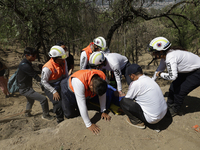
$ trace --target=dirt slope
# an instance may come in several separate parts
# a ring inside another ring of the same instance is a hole
[[[138,150],[189,150],[187,149],[196,150],[200,150],[200,133],[191,128],[196,124],[200,126],[200,88],[197,88],[186,97],[182,110],[185,114],[182,116],[175,116],[172,123],[167,129],[162,131],[159,133],[148,128],[143,130],[133,127],[126,123],[126,115],[115,115],[111,113],[112,119],[109,123],[100,119],[99,112],[92,110],[89,111],[89,115],[93,122],[98,124],[101,129],[100,135],[93,135],[85,126],[81,117],[79,117],[72,119],[67,119],[58,125],[55,120],[53,121],[46,121],[41,118],[42,110],[40,104],[36,101],[33,107],[33,117],[28,118],[21,114],[19,114],[25,110],[26,102],[25,97],[17,93],[12,97],[6,99],[2,92],[0,92],[0,108],[2,109],[0,112],[0,150],[59,150],[63,148],[63,150]],[[11,75],[14,73],[21,59],[21,54],[11,49],[12,50],[7,50],[8,54],[1,51],[1,57],[11,69]],[[162,80],[157,80],[160,86],[164,94],[166,97],[170,82]],[[149,59],[147,55],[140,61],[140,65],[148,64],[145,61]],[[34,83],[34,89],[40,93],[44,94],[38,85]],[[154,70],[148,70],[144,69],[146,75],[152,76]],[[77,56],[75,62],[76,66],[75,70],[78,70],[79,61]],[[126,92],[128,87],[124,83],[124,92]],[[52,109],[52,104],[49,102],[50,109]]]

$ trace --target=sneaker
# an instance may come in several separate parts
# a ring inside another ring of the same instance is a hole
[[[42,115],[42,119],[50,121],[53,121],[55,118],[52,116],[48,114],[49,115]]]
[[[145,128],[145,124],[143,122],[135,124],[132,123],[128,117],[126,120],[126,121],[131,125],[138,128],[143,129]]]
[[[154,132],[155,130],[158,134],[161,130],[159,129],[154,129]]]
[[[178,113],[174,111],[174,109],[170,107],[168,107],[170,113],[172,117],[176,116]]]

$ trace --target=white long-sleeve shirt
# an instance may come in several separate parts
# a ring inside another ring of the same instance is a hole
[[[86,67],[88,63],[88,59],[87,55],[85,51],[83,51],[81,52],[80,61],[80,70],[85,69],[86,69]]]
[[[169,51],[166,56],[166,59],[161,59],[160,64],[157,69],[152,78],[152,79],[156,80],[156,74],[159,70],[161,72],[165,70],[166,66],[167,68],[168,73],[161,73],[160,76],[164,79],[170,80],[174,80],[178,77],[178,73],[188,73],[200,68],[200,57],[190,52],[181,50],[169,50]]]
[[[71,82],[72,82],[72,86],[74,90],[74,92],[78,106],[81,116],[86,126],[86,127],[90,127],[92,124],[89,118],[88,113],[88,112],[86,104],[85,89],[84,85],[79,79],[74,77]],[[106,93],[101,96],[99,96],[99,100],[101,112],[104,112],[102,111],[106,110]]]
[[[42,69],[41,78],[41,83],[44,87],[46,89],[52,93],[53,93],[53,94],[57,92],[56,89],[49,84],[49,78],[52,73],[49,69],[50,68],[45,67]],[[68,78],[68,69],[66,59],[65,61],[65,67],[66,65],[65,70],[65,76],[62,77],[64,78]]]
[[[145,117],[148,123],[154,124],[160,121],[165,115],[167,111],[167,105],[161,90],[157,83],[149,77],[145,75],[143,75],[139,77],[138,80],[132,81],[130,85],[127,93],[125,97],[125,98],[134,99],[135,99],[136,103],[138,103],[141,107],[143,111]]]
[[[107,62],[106,66],[102,67],[102,69],[105,69],[109,71],[113,71],[114,73],[117,84],[117,87],[118,91],[121,91],[122,89],[121,79],[122,75],[121,71],[125,66],[128,61],[127,57],[119,54],[117,53],[105,53],[104,55],[107,61]]]

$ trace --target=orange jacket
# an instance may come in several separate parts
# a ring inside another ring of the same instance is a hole
[[[66,60],[63,60],[63,65],[61,66],[58,64],[54,62],[53,58],[52,58],[43,66],[44,67],[42,68],[47,67],[52,73],[49,78],[49,83],[53,83],[61,80],[66,73],[65,69],[66,67],[65,68],[65,63],[64,61]]]
[[[85,51],[87,56],[87,60],[89,61],[89,58],[93,51],[92,52],[91,45],[95,43],[91,42],[86,48],[82,49],[82,51]]]
[[[71,81],[73,77],[77,78],[84,84],[85,90],[85,95],[86,99],[88,97],[93,97],[97,94],[94,94],[94,93],[90,91],[89,87],[92,77],[96,74],[100,76],[100,78],[104,79],[105,80],[106,80],[106,76],[105,75],[102,71],[93,69],[89,70],[90,69],[86,70],[81,70],[77,71],[70,76],[69,81],[69,85],[70,89],[74,92],[74,90],[72,86]]]

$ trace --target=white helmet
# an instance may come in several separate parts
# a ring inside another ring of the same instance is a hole
[[[58,57],[62,59],[65,59],[67,56],[65,50],[60,46],[53,46],[50,50],[48,54],[49,54],[50,57]]]
[[[156,37],[158,38],[154,38],[150,43],[148,46],[148,50],[147,48],[148,52],[149,52],[164,51],[168,49],[171,45],[171,43],[164,37]]]
[[[102,49],[102,50],[106,48],[106,40],[102,37],[99,37],[95,38],[93,42],[95,42],[93,43]]]
[[[104,54],[101,52],[93,52],[90,56],[89,60],[89,64],[91,67],[95,67],[103,63],[105,60]]]

